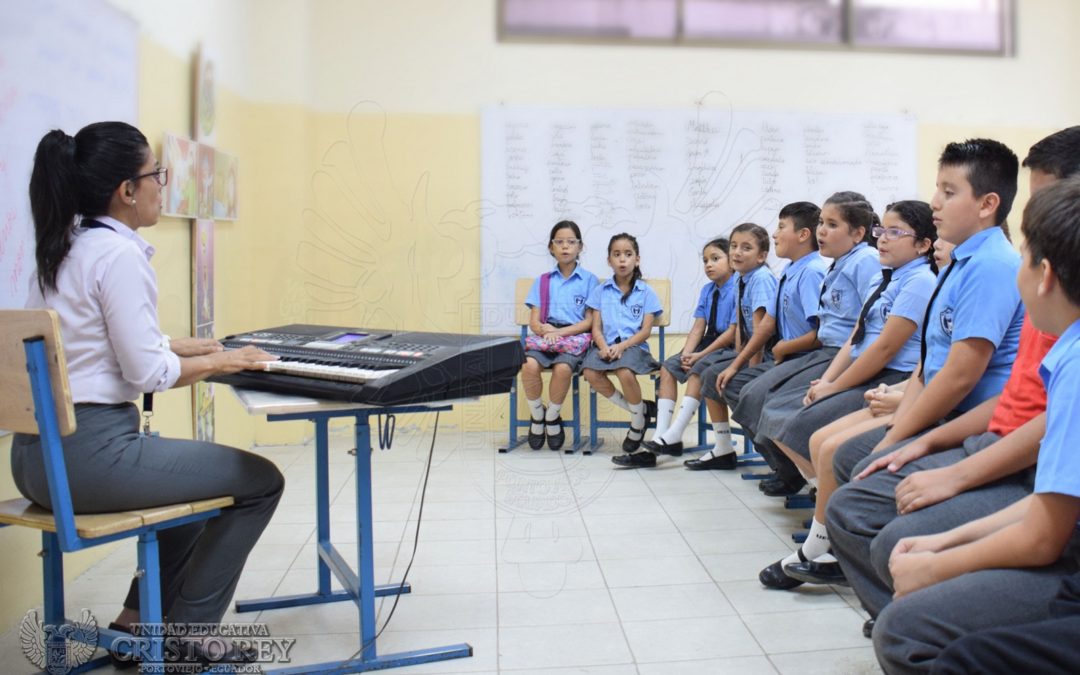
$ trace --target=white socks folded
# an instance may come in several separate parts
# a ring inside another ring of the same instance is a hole
[[[655,423],[654,438],[660,436],[667,430],[671,423],[675,408],[675,401],[672,399],[659,398],[656,402],[657,408],[657,415]]]
[[[715,438],[714,446],[708,454],[714,457],[718,457],[734,453],[735,449],[732,443],[731,437],[730,426],[728,422],[714,422],[712,425]],[[704,460],[710,457],[703,457]]]
[[[836,560],[828,553],[830,546],[829,536],[825,525],[814,519],[806,539],[801,546],[802,553],[807,560],[823,562],[830,562]],[[794,552],[781,561],[781,566],[800,561],[798,552]],[[821,559],[828,554],[829,559]]]

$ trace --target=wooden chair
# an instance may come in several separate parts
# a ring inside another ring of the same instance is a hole
[[[658,329],[659,345],[658,361],[662,363],[666,358],[665,337],[665,328],[670,325],[671,313],[671,283],[669,279],[643,279],[659,297],[663,311],[653,324],[654,328]],[[598,413],[598,397],[595,391],[590,389],[590,427],[589,444],[582,454],[590,454],[603,444],[603,439],[599,438],[598,431],[603,428],[629,428],[629,421],[623,420],[608,420],[600,419]],[[654,390],[658,392],[659,382],[659,370],[649,374],[654,384]],[[649,423],[646,428],[654,427],[655,423]]]
[[[564,425],[571,430],[571,442],[564,446],[564,452],[570,454],[581,448],[584,444],[581,428],[580,399],[580,373],[574,373],[571,380],[572,412],[572,419],[564,421]],[[518,438],[518,430],[531,425],[531,417],[518,418],[518,382],[516,378],[509,394],[509,427],[508,442],[506,446],[499,448],[499,453],[505,453],[525,443],[527,438]],[[517,278],[515,290],[515,322],[520,328],[521,340],[523,344],[528,336],[531,310],[524,303],[535,279],[530,277]]]
[[[61,439],[75,431],[76,424],[56,312],[49,310],[0,310],[0,390],[4,395],[0,403],[0,428],[41,436],[52,512],[21,498],[0,502],[0,526],[18,525],[42,531],[45,643],[39,666],[50,672],[80,672],[108,663],[108,656],[89,661],[97,646],[109,648],[117,638],[128,638],[117,645],[116,651],[130,653],[133,644],[141,653],[144,667],[162,662],[164,644],[162,635],[133,641],[127,634],[104,628],[84,629],[65,617],[62,554],[130,537],[137,537],[140,622],[161,625],[162,614],[157,532],[170,528],[214,517],[233,503],[232,496],[123,512],[74,515]]]

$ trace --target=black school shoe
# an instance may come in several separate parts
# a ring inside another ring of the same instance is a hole
[[[807,583],[837,585],[849,585],[839,563],[835,562],[820,563],[813,561],[801,561],[784,566],[784,573],[791,577]]]
[[[633,453],[639,450],[641,446],[644,433],[644,429],[637,429],[631,426],[628,431],[627,434],[622,443],[622,450],[626,453]],[[631,434],[636,434],[639,436],[637,440],[631,439]]]
[[[761,584],[767,588],[777,590],[790,590],[803,584],[805,582],[787,575],[782,565],[782,559],[764,568],[759,574],[759,580]]]
[[[542,448],[545,442],[546,438],[545,432],[535,433],[532,430],[532,425],[540,424],[543,427],[545,423],[544,419],[539,420],[531,419],[531,422],[528,434],[528,444],[531,449],[536,450]]]
[[[643,441],[642,446],[653,453],[679,457],[683,454],[684,446],[681,441],[675,443],[669,444],[659,438],[655,437],[650,441]]]
[[[801,476],[788,480],[778,478],[768,481],[762,481],[761,489],[764,494],[768,496],[779,496],[783,497],[795,495],[806,485],[806,481]]]
[[[549,426],[558,424],[559,429],[558,433],[552,434],[545,429],[547,436],[547,443],[550,450],[557,450],[561,449],[565,441],[565,431],[563,427],[563,421],[560,416],[554,420],[545,422]]]
[[[688,470],[736,470],[738,461],[736,453],[732,452],[721,456],[711,456],[707,458],[699,458],[687,460],[683,463]]]
[[[656,466],[656,455],[648,451],[644,452],[634,452],[623,455],[612,457],[612,462],[619,466],[630,468],[651,468]]]

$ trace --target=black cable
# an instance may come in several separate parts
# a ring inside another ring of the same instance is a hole
[[[418,544],[427,487],[435,446],[440,415],[437,410],[432,436],[432,440],[426,464],[420,499],[420,504],[418,512],[416,532],[414,538],[414,547],[408,564],[402,578],[389,613],[382,626],[371,640],[361,646],[348,660],[353,660],[359,656],[372,644],[379,638],[388,625],[395,611],[404,589],[418,549]]]

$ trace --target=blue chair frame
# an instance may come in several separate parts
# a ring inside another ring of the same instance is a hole
[[[42,330],[22,338],[37,430],[42,442],[55,531],[42,530],[44,605],[43,625],[55,627],[75,624],[65,616],[63,554],[88,548],[134,536],[138,537],[138,569],[141,623],[162,625],[158,531],[211,518],[221,513],[218,507],[93,538],[79,536],[60,437],[74,431],[74,413],[70,399],[56,313],[50,310],[9,310],[0,312],[0,323],[14,322],[37,328],[51,321],[53,331]],[[164,654],[164,635],[132,639],[128,633],[98,627],[96,645],[109,649],[117,638],[125,638],[117,647],[117,651],[129,654],[134,647],[141,652],[143,672],[160,672]],[[67,648],[64,637],[57,630],[47,631],[46,654],[46,672],[83,672],[108,664],[109,656],[99,657],[70,670],[65,662]],[[56,386],[66,408],[64,424],[58,418],[54,390]],[[15,430],[33,433],[21,420],[3,420]],[[62,382],[54,382],[49,369],[51,359]],[[66,639],[88,643],[77,630]],[[18,520],[6,519],[0,526],[19,524]],[[14,332],[4,329],[6,340]],[[14,368],[16,364],[6,363],[3,367]],[[122,515],[135,515],[141,512],[132,511]]]

